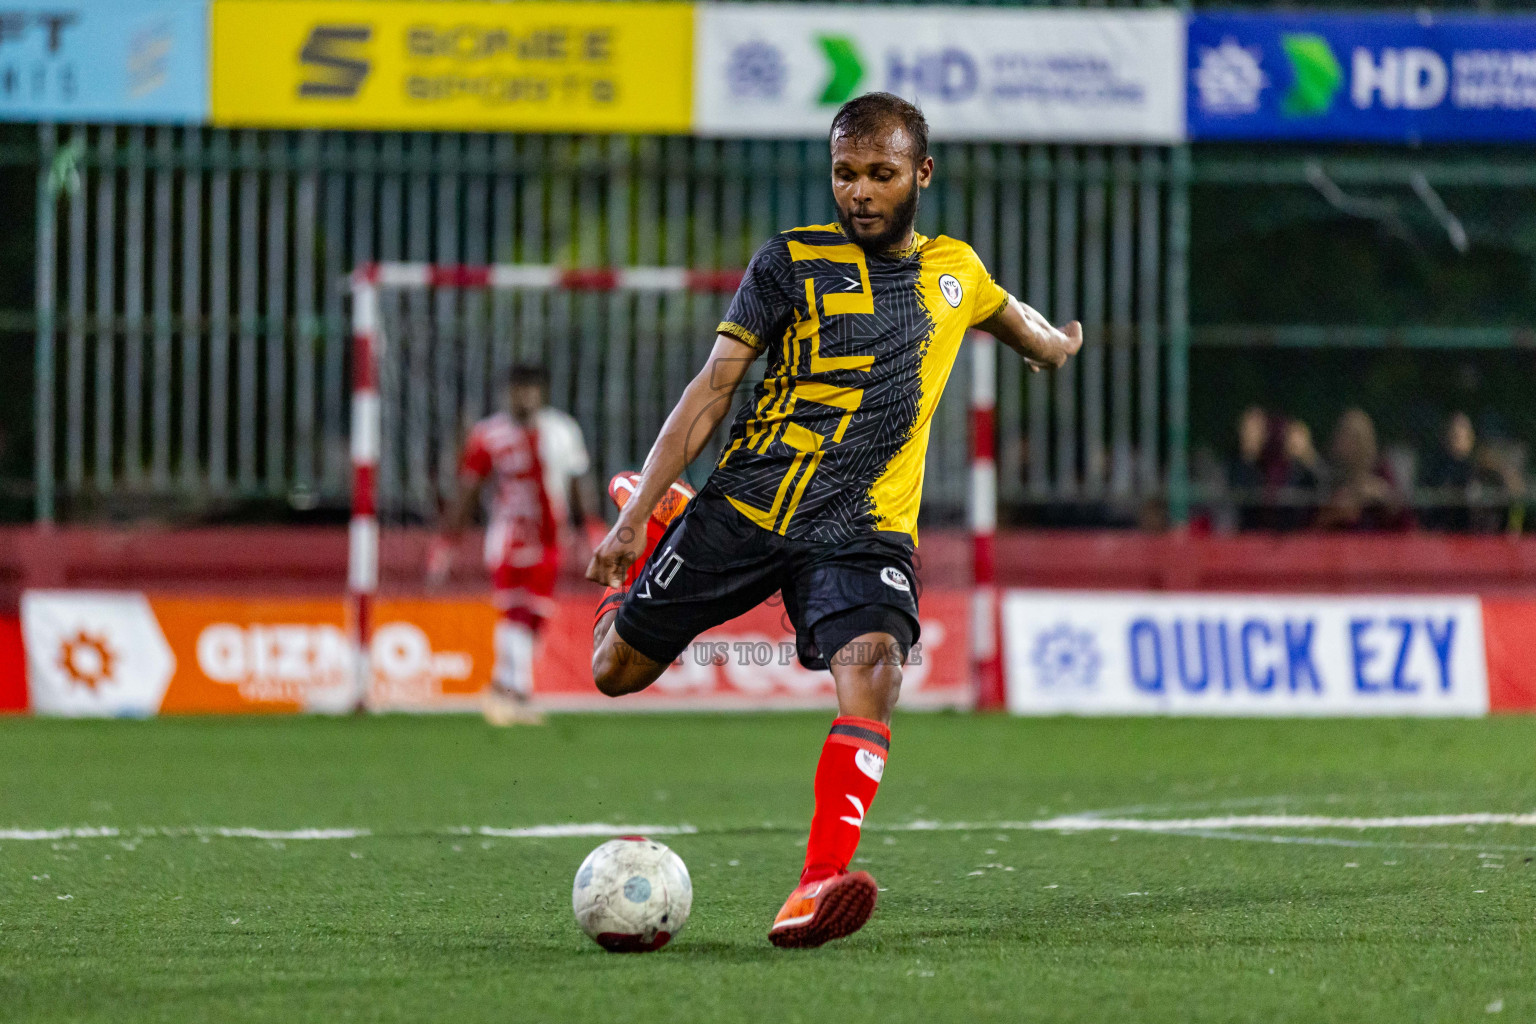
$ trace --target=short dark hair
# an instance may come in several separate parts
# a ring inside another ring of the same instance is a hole
[[[928,124],[920,109],[908,101],[888,92],[873,92],[856,97],[843,104],[833,118],[829,135],[829,144],[840,136],[856,142],[879,140],[894,127],[902,128],[912,143],[914,165],[922,162],[928,155]]]
[[[549,389],[549,374],[547,370],[542,364],[530,362],[520,362],[512,365],[508,371],[507,382],[508,387],[531,386],[537,386],[548,395]]]

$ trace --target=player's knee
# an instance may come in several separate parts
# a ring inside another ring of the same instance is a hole
[[[888,723],[899,698],[902,675],[901,666],[892,662],[860,665],[834,673],[837,688],[840,713]]]
[[[896,662],[884,661],[868,666],[864,684],[873,692],[884,698],[893,706],[898,697],[903,677],[902,665]]]

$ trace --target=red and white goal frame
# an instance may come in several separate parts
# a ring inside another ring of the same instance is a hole
[[[348,538],[348,624],[358,708],[365,707],[371,673],[370,649],[379,577],[378,469],[382,450],[382,409],[378,385],[380,360],[387,355],[381,324],[380,292],[387,289],[411,290],[441,288],[528,292],[730,293],[742,279],[741,270],[703,270],[681,267],[638,267],[569,269],[546,265],[505,264],[471,265],[406,262],[372,262],[359,265],[350,276],[352,299],[352,398],[350,452],[353,472],[351,517]],[[968,343],[973,362],[970,414],[972,464],[969,503],[973,578],[971,648],[976,707],[989,710],[1004,706],[1000,624],[993,544],[996,520],[995,417],[996,347],[990,335],[974,334]]]

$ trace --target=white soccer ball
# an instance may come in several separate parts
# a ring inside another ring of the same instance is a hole
[[[588,936],[609,952],[647,952],[661,948],[682,929],[690,913],[692,893],[691,880],[683,860],[665,845],[641,836],[627,836],[605,842],[592,851],[582,863],[575,877],[572,902],[577,922]]]

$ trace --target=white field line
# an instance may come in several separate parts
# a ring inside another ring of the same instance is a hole
[[[601,823],[573,823],[569,824],[537,825],[518,828],[503,828],[482,826],[474,830],[475,834],[487,837],[506,838],[549,838],[636,835],[686,835],[699,833],[699,828],[689,825],[624,825]]]
[[[1197,818],[1146,819],[1130,818],[1104,818],[1078,815],[1039,820],[1018,825],[1032,830],[1177,832],[1242,828],[1261,829],[1403,829],[1490,825],[1536,826],[1536,813],[1513,814],[1503,813],[1469,813],[1462,814],[1420,815],[1377,817],[1344,817],[1313,815],[1234,815]]]
[[[31,841],[88,838],[117,838],[122,833],[116,828],[97,828],[85,827],[79,828],[28,829],[0,829],[0,840],[19,841]]]
[[[1182,837],[1281,845],[1299,845],[1356,848],[1448,850],[1461,851],[1500,851],[1524,853],[1531,853],[1536,847],[1528,846],[1479,843],[1419,842],[1403,840],[1383,840],[1351,839],[1334,836],[1253,833],[1209,830],[1192,830],[1166,834]]]
[[[1028,821],[952,822],[925,820],[885,825],[871,823],[864,830],[875,832],[1046,831],[1064,833],[1098,831],[1185,834],[1210,838],[1251,838],[1257,841],[1286,842],[1286,837],[1239,837],[1231,829],[1337,829],[1341,830],[1416,829],[1499,825],[1522,827],[1536,827],[1536,813],[1478,813],[1373,817],[1267,814],[1154,819],[1124,817],[1108,818],[1088,814],[1059,816]],[[374,836],[374,830],[363,828],[266,829],[247,827],[167,827],[130,829],[87,827],[0,829],[0,841],[26,841],[105,838],[184,837],[248,838],[273,841],[348,840]],[[686,835],[725,830],[701,829],[694,825],[623,824],[601,822],[545,824],[517,827],[486,826],[431,830],[430,834],[477,835],[489,838],[561,838],[628,835]],[[797,830],[804,826],[758,826],[752,831]]]
[[[279,841],[332,840],[361,838],[371,836],[373,830],[354,828],[307,828],[287,830],[262,829],[246,827],[158,827],[127,829],[108,827],[79,827],[46,829],[0,829],[0,841],[22,841],[109,838],[141,838],[157,836],[188,837],[248,838]]]
[[[310,828],[290,830],[274,830],[240,827],[242,828],[221,828],[196,829],[190,830],[194,835],[207,835],[228,838],[250,838],[272,840],[333,840],[363,838],[373,835],[372,830],[359,828]]]

